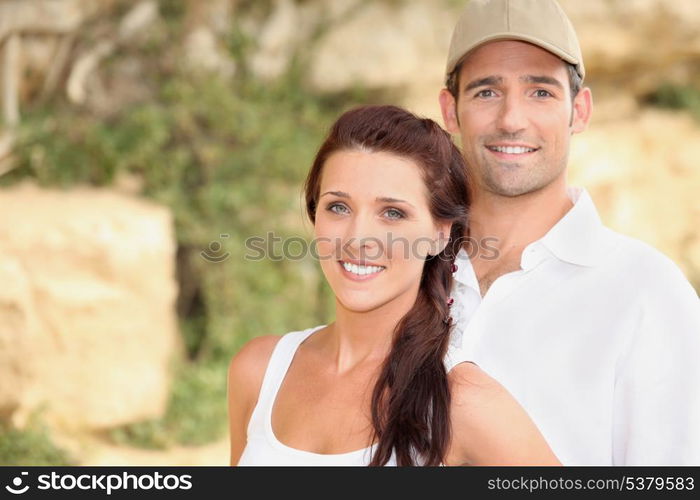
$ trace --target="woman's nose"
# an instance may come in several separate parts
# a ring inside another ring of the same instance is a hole
[[[377,224],[369,217],[363,216],[356,216],[348,227],[345,237],[346,243],[345,248],[353,254],[349,257],[360,260],[375,260],[380,258],[384,246],[382,239],[385,235],[381,231]]]

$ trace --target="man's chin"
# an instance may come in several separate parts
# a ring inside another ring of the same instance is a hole
[[[514,198],[526,195],[540,191],[544,186],[537,184],[522,182],[524,183],[506,183],[494,181],[493,180],[489,181],[487,181],[483,187],[486,191],[494,195],[503,197]]]

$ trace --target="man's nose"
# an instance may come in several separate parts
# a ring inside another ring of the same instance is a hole
[[[511,94],[507,96],[502,100],[497,119],[497,127],[503,132],[511,134],[516,133],[526,128],[527,119],[525,111],[524,104],[520,98],[516,95]]]

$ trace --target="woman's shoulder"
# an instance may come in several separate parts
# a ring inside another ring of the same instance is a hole
[[[451,393],[451,420],[454,437],[460,436],[453,442],[451,458],[460,463],[466,462],[481,465],[546,464],[556,464],[557,460],[536,426],[525,410],[507,389],[499,382],[473,363],[466,362],[455,366],[448,375]]]
[[[472,362],[463,362],[458,364],[449,372],[448,377],[451,391],[452,401],[454,406],[468,406],[490,404],[499,404],[501,399],[508,399],[510,396],[507,390],[496,380],[485,372],[476,364]]]
[[[241,348],[233,357],[231,361],[231,366],[237,367],[254,369],[259,366],[261,361],[269,359],[275,347],[282,337],[281,335],[270,334],[256,337],[246,342]]]
[[[275,347],[282,337],[279,335],[262,335],[254,338],[245,343],[243,346],[232,358],[229,365],[228,375],[229,383],[236,387],[250,389],[252,393],[256,394],[262,384],[262,380],[268,363]]]
[[[449,374],[448,378],[450,385],[453,421],[453,426],[467,430],[484,430],[491,427],[499,422],[517,421],[522,415],[523,409],[505,387],[475,364],[470,362],[465,362],[456,366]]]
[[[246,342],[243,346],[232,358],[229,365],[229,382],[235,382],[238,387],[250,387],[256,395],[260,388],[268,364],[277,345],[284,339],[291,342],[296,342],[301,340],[317,329],[322,327],[318,326],[304,330],[289,332],[283,335],[277,335],[273,334],[258,336]]]

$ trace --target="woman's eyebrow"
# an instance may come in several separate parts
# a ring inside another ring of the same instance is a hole
[[[415,208],[414,205],[413,205],[409,202],[408,201],[390,197],[378,197],[377,196],[376,201],[390,203],[404,203],[410,206]]]
[[[319,198],[325,195],[329,194],[337,196],[343,198],[351,198],[349,194],[341,191],[328,191],[322,194],[321,194]]]
[[[377,197],[374,201],[389,203],[404,203],[410,206],[415,208],[415,206],[409,202],[405,200],[400,199],[391,197]],[[349,199],[352,197],[348,193],[340,191],[328,191],[324,193],[318,198],[328,194],[336,196],[343,198]]]

